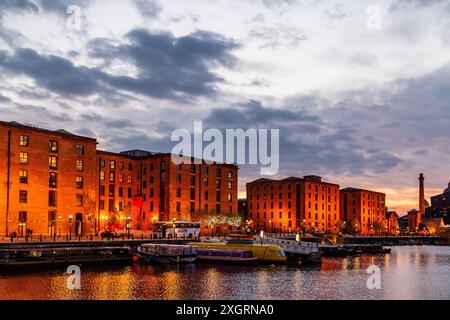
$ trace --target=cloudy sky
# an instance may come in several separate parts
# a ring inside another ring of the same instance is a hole
[[[417,207],[417,179],[420,172],[425,172],[427,196],[441,193],[450,178],[450,0],[371,0],[367,1],[301,0],[57,0],[0,0],[0,119],[31,124],[50,129],[64,128],[72,132],[98,138],[101,149],[116,151],[135,148],[166,152],[171,150],[170,135],[175,128],[192,128],[193,120],[203,120],[206,127],[225,128],[280,128],[280,177],[316,174],[341,185],[372,189],[388,193],[388,207],[402,211]],[[245,195],[245,183],[259,177],[259,167],[242,166],[240,172],[240,196]],[[379,25],[372,25],[374,8],[380,12]]]

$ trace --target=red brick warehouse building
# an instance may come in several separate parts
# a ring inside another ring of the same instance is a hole
[[[196,219],[199,214],[214,211],[225,213],[237,213],[237,195],[238,169],[236,165],[217,164],[175,165],[171,160],[171,155],[137,150],[115,153],[97,150],[97,143],[96,139],[74,135],[64,130],[53,131],[27,126],[14,122],[0,122],[0,235],[15,232],[22,236],[29,228],[35,233],[47,235],[72,233],[76,235],[94,233],[104,229],[113,222],[116,226],[132,225],[132,229],[147,229],[153,222],[177,219]]]
[[[341,220],[346,223],[348,228],[353,228],[357,232],[365,235],[369,234],[373,234],[377,231],[387,231],[385,230],[377,230],[377,226],[379,228],[385,224],[386,220],[386,208],[385,204],[386,198],[386,194],[368,190],[353,188],[345,188],[340,191],[340,204]]]
[[[275,180],[263,178],[254,181],[247,184],[248,219],[252,221],[252,227],[258,230],[275,231],[279,232],[298,231],[320,231],[335,230],[337,222],[339,218],[339,185],[322,181],[322,177],[310,175],[303,178],[291,177],[281,180]]]

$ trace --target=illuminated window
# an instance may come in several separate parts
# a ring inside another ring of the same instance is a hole
[[[29,144],[29,137],[25,135],[21,135],[20,138],[20,146],[28,146]]]
[[[232,171],[228,171],[228,177],[230,180],[233,176],[232,175]],[[273,186],[272,187],[273,189]]]
[[[119,165],[119,170],[123,170],[124,168],[124,162],[120,162]]]
[[[115,161],[111,160],[109,162],[109,167],[111,170],[115,170]]]
[[[119,182],[123,182],[123,174],[119,174]]]
[[[52,169],[56,169],[57,167],[57,157],[55,156],[49,156],[49,168]]]
[[[110,172],[109,175],[109,181],[111,182],[115,182],[115,172]]]
[[[77,171],[83,171],[83,160],[77,160],[76,163],[76,167]]]
[[[232,193],[228,193],[228,201],[232,201],[233,197],[232,198]]]
[[[20,163],[23,164],[28,164],[28,153],[24,152],[21,152],[20,155]]]
[[[100,180],[103,181],[105,180],[105,173],[106,172],[102,171],[100,173]]]
[[[232,189],[232,183],[230,180],[228,183],[228,189]],[[273,195],[272,193],[272,197],[273,199]]]
[[[132,176],[130,175],[128,175],[128,183],[132,183]]]
[[[79,176],[77,176],[76,179],[76,188],[80,188],[79,189],[83,188],[83,177]]]
[[[50,141],[49,146],[49,150],[50,152],[54,152],[54,153],[58,152],[58,142],[56,141]]]
[[[28,171],[26,170],[20,170],[20,183],[23,184],[27,184],[28,182]]]

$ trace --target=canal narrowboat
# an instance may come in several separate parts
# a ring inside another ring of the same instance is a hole
[[[45,266],[63,264],[91,264],[98,263],[131,261],[131,249],[128,247],[26,247],[24,248],[6,248],[0,249],[0,268],[15,267],[30,267]]]
[[[144,244],[139,246],[137,252],[137,256],[138,260],[147,263],[191,263],[196,261],[197,257],[197,248],[192,245],[182,245],[160,244]]]
[[[248,250],[228,250],[218,249],[202,248],[198,248],[197,251],[199,261],[210,262],[235,263],[247,263],[259,261],[258,257],[254,257],[252,251]]]

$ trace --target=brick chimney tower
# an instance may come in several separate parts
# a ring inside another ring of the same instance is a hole
[[[425,216],[425,202],[424,183],[424,176],[422,172],[419,177],[419,211],[421,215]]]

